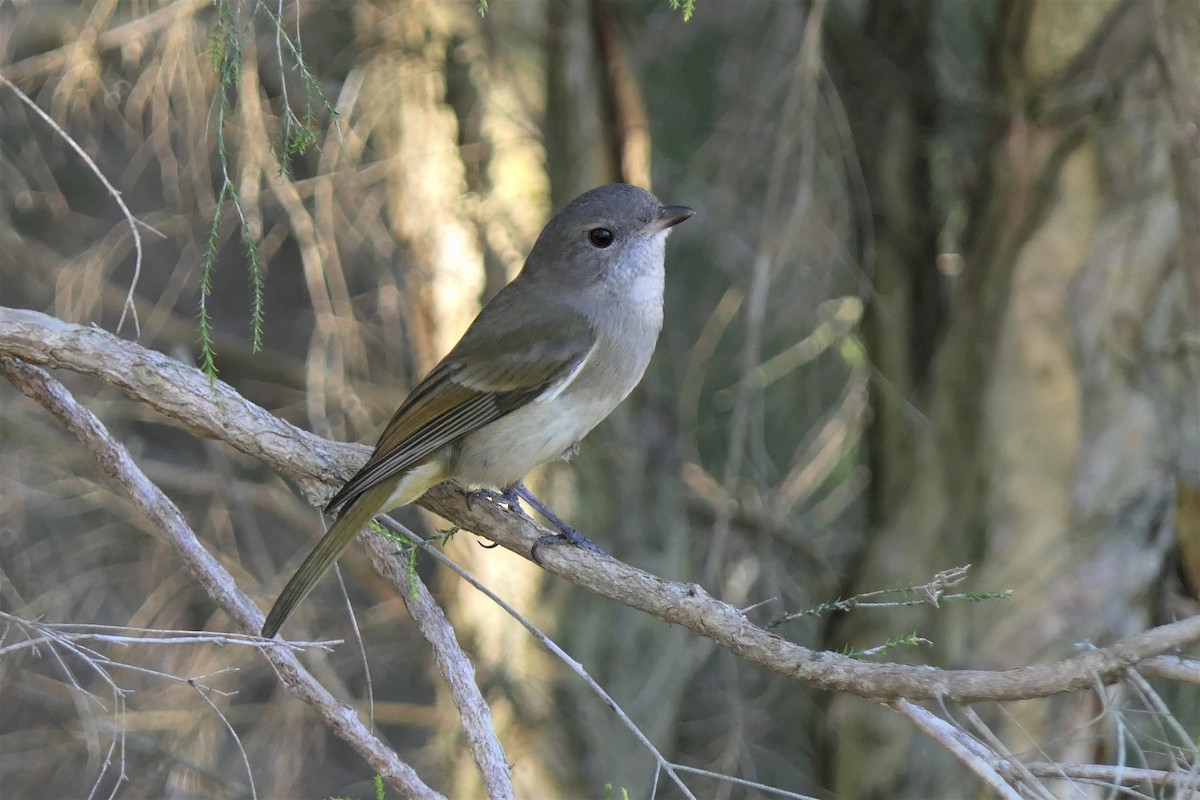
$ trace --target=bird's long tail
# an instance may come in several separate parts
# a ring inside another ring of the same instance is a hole
[[[263,637],[272,638],[298,605],[366,525],[386,507],[403,505],[417,499],[428,487],[421,487],[412,498],[392,497],[397,488],[397,481],[388,481],[366,491],[344,510],[285,586],[265,620],[262,631]]]

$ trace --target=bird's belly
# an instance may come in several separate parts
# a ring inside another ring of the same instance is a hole
[[[453,472],[454,477],[469,484],[506,487],[520,480],[535,467],[561,457],[615,407],[619,401],[576,396],[560,396],[548,403],[532,402],[464,437],[458,445]]]

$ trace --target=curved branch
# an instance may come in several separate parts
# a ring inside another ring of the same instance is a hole
[[[203,547],[177,507],[135,464],[124,447],[113,439],[95,415],[80,405],[62,384],[37,367],[0,353],[0,372],[18,388],[52,413],[92,454],[107,474],[127,492],[137,508],[152,520],[211,597],[246,634],[257,635],[264,617],[252,600],[238,588],[232,575]],[[305,669],[287,643],[261,649],[285,685],[303,700],[316,708],[334,733],[347,742],[389,783],[407,796],[436,800],[442,796],[426,785],[411,767],[402,761],[390,747],[371,732],[351,707],[337,699]]]
[[[459,714],[464,734],[481,778],[488,800],[513,800],[514,794],[510,768],[501,745],[496,736],[491,711],[478,686],[473,665],[462,649],[452,625],[420,577],[405,570],[404,565],[396,555],[394,543],[381,536],[373,536],[366,542],[373,567],[397,588],[424,638],[430,643],[435,654],[436,667],[448,686],[451,700]]]
[[[698,585],[669,581],[580,548],[550,547],[538,552],[547,570],[587,589],[702,635],[759,667],[817,687],[873,699],[942,699],[963,702],[987,700],[1006,701],[1041,697],[1120,680],[1125,669],[1151,657],[1171,653],[1200,640],[1200,616],[1165,625],[1123,639],[1109,647],[1089,650],[1056,663],[1005,670],[948,670],[888,663],[868,663],[830,652],[816,652],[768,633],[732,606],[710,596]],[[290,425],[241,397],[223,381],[212,385],[200,371],[95,328],[80,327],[37,312],[0,308],[0,356],[8,355],[43,366],[68,369],[117,386],[202,436],[220,439],[296,481],[315,502],[323,500],[368,453],[365,447],[332,443]],[[426,494],[419,503],[458,525],[476,532],[526,557],[542,530],[514,514],[486,504],[468,510],[464,491],[445,483]]]

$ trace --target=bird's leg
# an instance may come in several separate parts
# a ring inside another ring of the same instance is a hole
[[[601,555],[609,555],[608,553],[585,537],[563,520],[520,481],[500,491],[487,488],[481,488],[470,491],[467,496],[468,509],[475,502],[483,500],[505,507],[530,522],[534,521],[520,505],[520,500],[524,500],[556,528],[561,533],[545,535],[536,540],[531,549],[531,556],[535,563],[542,564],[537,552],[544,544],[555,542],[567,542],[584,548]]]
[[[548,534],[537,539],[531,549],[531,557],[537,565],[542,563],[538,555],[539,548],[547,543],[556,542],[567,542],[584,548],[601,555],[608,556],[608,553],[582,535],[559,517],[522,483],[519,481],[506,489],[503,496],[514,496],[524,500],[548,521],[560,530],[560,534]]]

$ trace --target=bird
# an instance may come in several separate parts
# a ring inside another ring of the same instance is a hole
[[[432,486],[450,479],[478,488],[472,495],[503,499],[519,512],[518,497],[527,501],[562,532],[539,540],[531,555],[538,561],[537,547],[555,538],[600,550],[551,512],[521,481],[534,467],[573,454],[580,440],[624,400],[641,379],[653,353],[663,322],[665,244],[669,232],[696,213],[686,206],[662,204],[652,193],[633,185],[617,183],[597,187],[575,198],[550,219],[536,240],[519,274],[484,306],[457,343],[412,390],[385,427],[369,459],[330,500],[324,511],[336,520],[288,582],[265,619],[261,635],[270,639],[366,524],[383,511],[414,502]]]

